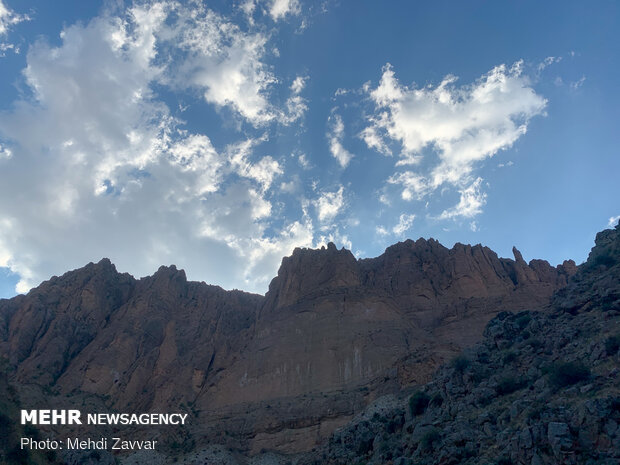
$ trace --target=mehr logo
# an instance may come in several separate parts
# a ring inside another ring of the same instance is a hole
[[[81,414],[79,410],[21,410],[21,424],[24,425],[29,423],[35,425],[78,424],[82,424],[80,417]]]

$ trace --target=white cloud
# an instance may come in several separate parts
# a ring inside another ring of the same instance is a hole
[[[30,16],[23,14],[18,14],[6,6],[2,0],[0,0],[0,57],[4,57],[7,51],[11,50],[15,53],[19,53],[20,51],[19,47],[12,43],[2,41],[2,39],[8,36],[11,29],[16,25],[24,21],[30,21]]]
[[[2,0],[0,0],[0,36],[6,36],[11,28],[21,22],[30,20],[29,15],[19,14],[15,13],[15,12],[7,7]]]
[[[321,223],[329,223],[339,214],[345,205],[344,198],[344,187],[340,186],[338,190],[334,192],[323,192],[319,198],[314,202],[318,218]]]
[[[271,186],[275,178],[283,173],[283,169],[278,162],[270,156],[266,156],[254,163],[249,162],[249,158],[255,145],[261,140],[248,139],[248,140],[229,146],[229,153],[230,160],[237,174],[243,177],[254,180],[259,183],[263,191],[267,191]]]
[[[613,216],[609,218],[608,223],[608,227],[615,227],[618,223],[620,220],[620,215],[616,216]]]
[[[7,147],[0,143],[0,160],[3,158],[10,158],[12,155],[12,151]]]
[[[255,153],[265,138],[247,139],[217,150],[208,135],[186,131],[151,89],[156,83],[177,90],[182,83],[182,70],[195,83],[210,83],[202,88],[215,101],[220,102],[214,76],[231,72],[232,80],[238,79],[227,99],[220,100],[256,124],[276,112],[264,99],[265,81],[255,80],[263,72],[261,63],[249,64],[260,55],[261,39],[240,33],[236,27],[208,10],[195,9],[195,17],[174,2],[155,2],[128,10],[126,15],[115,17],[101,16],[86,24],[67,27],[61,35],[62,43],[56,47],[39,40],[28,52],[24,78],[34,97],[16,101],[12,110],[0,114],[1,165],[0,174],[0,264],[21,276],[17,289],[21,293],[43,280],[107,255],[121,270],[140,276],[153,273],[161,264],[174,263],[186,269],[189,278],[252,291],[264,291],[282,256],[290,253],[295,246],[311,246],[314,234],[312,222],[308,218],[274,221],[273,185],[285,168],[274,157]],[[178,46],[184,49],[173,61],[170,48]],[[177,75],[170,70],[176,59],[183,65]]]
[[[299,14],[301,11],[301,6],[298,0],[273,0],[270,5],[269,9],[269,13],[273,20],[276,21],[283,19],[288,15],[294,16]]]
[[[353,157],[353,155],[343,147],[342,142],[344,135],[344,124],[340,115],[333,113],[328,120],[329,128],[327,136],[329,143],[330,151],[333,157],[338,161],[342,168],[346,168]]]
[[[368,147],[377,151],[387,156],[391,156],[392,152],[386,143],[383,137],[382,138],[378,131],[376,126],[368,126],[361,132],[360,137],[364,140]]]
[[[305,87],[308,77],[306,76],[297,76],[293,82],[291,86],[291,91],[295,94],[300,94]]]
[[[425,169],[410,170],[394,173],[387,182],[401,186],[403,200],[419,200],[444,185],[455,186],[463,192],[469,192],[463,187],[472,183],[474,170],[480,162],[513,145],[515,141],[525,133],[530,119],[544,111],[547,101],[534,91],[527,76],[523,74],[521,61],[511,66],[499,65],[470,85],[456,86],[457,77],[450,75],[446,76],[439,85],[421,87],[400,85],[390,64],[385,66],[379,85],[374,89],[368,86],[367,91],[375,106],[375,112],[369,119],[370,124],[360,133],[368,146],[384,154],[390,154],[388,142],[400,144],[399,159],[395,166],[421,165],[421,161],[426,159]],[[454,209],[445,211],[441,217],[446,218],[455,216],[457,211],[480,212],[480,208],[465,209],[463,204],[459,204]],[[437,158],[427,155],[431,151]]]
[[[310,168],[310,163],[306,154],[302,153],[297,157],[299,163],[302,168],[306,170]]]
[[[337,247],[343,247],[349,250],[352,250],[353,245],[351,241],[346,234],[342,234],[337,228],[336,230],[320,237],[315,247],[321,247],[326,246],[330,242],[334,243]]]
[[[394,226],[392,230],[394,234],[398,235],[402,235],[411,228],[412,225],[415,218],[415,214],[404,214],[404,213],[400,215],[398,224]]]
[[[250,20],[252,23],[252,15],[253,15],[256,8],[256,4],[254,0],[246,0],[246,1],[240,4],[239,7]]]
[[[388,179],[388,183],[400,185],[402,188],[401,197],[405,200],[411,200],[413,199],[420,200],[431,190],[427,180],[424,176],[418,174],[411,171],[406,171],[404,172],[396,173]]]
[[[389,236],[392,234],[398,236],[403,236],[411,227],[416,216],[415,214],[406,214],[404,213],[399,216],[399,222],[390,229],[386,227],[380,225],[375,228],[376,233],[381,236]]]
[[[587,77],[583,76],[578,80],[570,83],[570,85],[571,89],[576,90],[580,88],[585,82]]]
[[[482,192],[481,189],[482,178],[477,178],[472,184],[460,191],[460,199],[458,204],[454,207],[443,211],[439,219],[457,218],[456,217],[472,218],[482,212],[482,208],[486,202],[486,193]]]
[[[307,104],[307,100],[300,95],[304,88],[308,79],[308,76],[298,76],[293,82],[290,87],[291,93],[290,97],[286,100],[286,112],[281,112],[279,120],[284,124],[290,124],[302,118],[308,108]]]
[[[182,89],[192,87],[201,90],[205,100],[219,107],[229,107],[254,125],[260,125],[275,119],[278,113],[269,103],[269,89],[277,81],[263,61],[266,51],[267,35],[259,33],[247,33],[220,15],[208,9],[201,3],[195,3],[187,8],[175,3],[162,3],[162,8],[169,13],[168,18],[174,18],[171,24],[160,24],[157,38],[161,53],[166,53],[168,62],[168,74],[167,79]],[[134,7],[134,13],[144,14],[143,9],[153,9],[152,5],[142,8]]]
[[[280,190],[283,192],[290,194],[294,193],[299,190],[300,180],[299,178],[296,174],[290,181],[286,182],[282,182],[280,185]]]
[[[391,206],[391,202],[389,197],[388,196],[385,192],[381,192],[383,193],[380,193],[378,198],[379,202],[386,206]]]
[[[540,64],[539,62],[537,69],[539,72],[543,70],[549,66],[555,63],[559,63],[562,59],[562,57],[557,57],[549,56],[544,59]]]

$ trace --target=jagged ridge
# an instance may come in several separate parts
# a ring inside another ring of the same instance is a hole
[[[384,399],[333,435],[327,444],[299,460],[297,464],[377,464],[392,463],[396,465],[465,464],[616,464],[620,462],[620,266],[620,223],[615,229],[600,232],[588,259],[568,285],[554,296],[551,308],[546,312],[501,313],[486,326],[483,341],[440,369],[433,379],[408,399]]]
[[[449,250],[433,239],[397,243],[378,258],[357,261],[348,250],[337,250],[333,243],[320,250],[299,249],[286,258],[264,297],[188,281],[183,270],[162,266],[153,276],[138,280],[117,272],[108,259],[51,279],[24,296],[0,302],[0,351],[16,370],[15,379],[20,384],[36,384],[59,395],[89,395],[108,400],[108,407],[124,410],[165,410],[185,405],[197,414],[195,435],[206,440],[216,440],[252,454],[264,448],[292,452],[309,449],[378,396],[427,380],[440,363],[479,338],[486,322],[500,311],[544,307],[553,291],[565,285],[575,266],[571,261],[555,268],[542,261],[524,262],[515,251],[516,261],[498,258],[489,248],[458,244]]]

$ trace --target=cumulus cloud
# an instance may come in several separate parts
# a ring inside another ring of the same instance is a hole
[[[264,124],[276,118],[278,113],[269,102],[269,88],[278,81],[264,62],[268,37],[262,33],[245,32],[238,26],[219,14],[205,7],[202,2],[194,2],[187,8],[175,2],[162,2],[133,8],[133,17],[141,17],[157,6],[165,11],[168,21],[159,23],[156,37],[158,46],[167,66],[167,81],[182,89],[194,88],[200,91],[206,101],[220,107],[229,107],[255,126]]]
[[[396,172],[387,181],[402,187],[402,197],[407,200],[420,199],[444,185],[455,186],[463,192],[479,191],[479,183],[473,180],[473,171],[479,163],[512,146],[516,140],[524,134],[532,117],[542,114],[547,101],[535,92],[523,70],[522,61],[511,66],[499,65],[469,85],[456,86],[457,77],[450,75],[446,76],[439,85],[421,87],[400,85],[390,64],[385,65],[379,85],[375,88],[367,87],[368,94],[375,107],[375,113],[369,117],[370,124],[362,131],[361,136],[369,147],[385,154],[391,153],[390,147],[398,146],[399,150],[397,166],[407,167],[413,165],[420,166],[426,152],[431,151],[434,157],[426,157],[429,168]],[[445,211],[440,217],[447,218],[453,217],[460,211],[469,214],[480,211],[481,203],[475,208],[468,194],[454,209]]]
[[[320,196],[314,203],[317,213],[317,217],[321,223],[329,223],[339,214],[345,205],[344,196],[344,187],[340,186],[339,190],[332,192],[323,192]]]
[[[616,216],[613,216],[609,218],[608,223],[608,227],[615,227],[618,223],[620,220],[620,215]]]
[[[329,128],[327,136],[329,143],[330,151],[332,155],[338,162],[342,168],[346,168],[353,157],[353,155],[343,147],[342,142],[344,135],[344,124],[341,116],[333,112],[328,121]]]
[[[190,82],[202,88],[208,101],[232,107],[253,124],[269,119],[273,110],[262,93],[272,79],[260,64],[248,64],[259,56],[264,39],[244,34],[220,16],[199,8],[191,13],[173,2],[153,2],[128,9],[125,15],[97,17],[85,25],[78,24],[63,29],[59,47],[40,40],[29,49],[24,76],[33,96],[16,101],[12,110],[0,114],[0,263],[20,276],[17,292],[24,292],[42,280],[107,255],[120,269],[141,276],[152,273],[160,264],[175,263],[185,268],[190,278],[253,291],[264,291],[282,256],[290,253],[295,246],[311,246],[315,231],[309,218],[273,223],[273,185],[284,169],[276,158],[255,153],[264,138],[251,138],[217,149],[207,134],[187,131],[152,90],[154,85],[182,86],[181,75],[171,71],[171,63],[178,59]],[[223,90],[215,76],[231,74],[231,86]],[[176,44],[178,56],[172,57],[170,48]]]
[[[289,15],[293,16],[298,15],[301,11],[301,6],[298,0],[273,0],[269,7],[269,13],[273,20],[276,21],[283,19]]]

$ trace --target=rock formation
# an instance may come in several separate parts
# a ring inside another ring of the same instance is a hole
[[[332,244],[319,250],[297,249],[282,264],[265,297],[187,281],[184,271],[162,266],[153,276],[136,280],[127,274],[119,274],[107,259],[45,282],[25,296],[0,301],[0,354],[8,359],[16,385],[24,387],[22,401],[31,408],[48,403],[51,395],[61,399],[81,398],[121,411],[171,411],[183,408],[192,413],[191,444],[219,443],[251,455],[264,449],[290,453],[309,450],[359,413],[376,398],[428,380],[441,363],[480,339],[486,323],[500,312],[544,308],[555,291],[565,286],[577,269],[571,260],[557,267],[536,259],[527,264],[515,248],[515,260],[500,258],[487,247],[457,244],[449,250],[431,238],[391,245],[380,257],[358,260],[347,250],[339,250]]]
[[[346,426],[336,431],[325,444],[295,461],[299,465],[387,464],[404,465],[456,464],[553,465],[586,464],[612,465],[620,462],[620,224],[614,229],[599,233],[589,258],[567,286],[556,293],[545,312],[524,311],[514,314],[502,312],[487,324],[482,342],[467,350],[440,369],[430,382],[418,388],[409,396],[388,396],[381,398]]]

